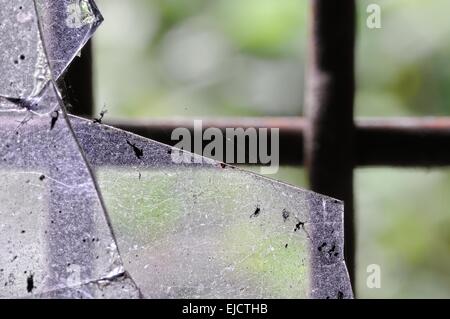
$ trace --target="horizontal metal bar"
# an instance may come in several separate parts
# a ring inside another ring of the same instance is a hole
[[[450,118],[380,118],[360,119],[356,120],[355,153],[356,166],[388,166],[417,167],[450,166]],[[264,117],[262,118],[233,118],[207,119],[203,120],[203,130],[211,127],[218,128],[225,132],[225,128],[280,128],[280,165],[303,165],[303,136],[306,125],[305,119],[300,117]],[[108,119],[105,123],[169,145],[174,145],[178,142],[171,140],[171,133],[175,128],[183,127],[193,131],[194,124],[193,120],[186,119],[164,120],[132,120]]]
[[[356,159],[357,165],[362,166],[387,165],[392,166],[422,167],[445,166],[450,166],[450,118],[402,118],[398,119],[375,119],[358,121],[358,127],[356,137]]]
[[[241,128],[245,129],[250,128],[278,128],[280,132],[279,148],[284,165],[299,165],[303,160],[303,132],[305,125],[305,119],[294,117],[292,118],[240,118],[206,119],[202,121],[202,126],[205,131],[208,128],[217,128],[222,131],[225,139],[226,128]],[[194,126],[194,120],[182,119],[177,120],[114,120],[108,121],[105,123],[166,144],[174,146],[179,141],[173,141],[171,138],[172,131],[176,128],[188,128],[193,134]],[[248,144],[245,151],[248,155]]]

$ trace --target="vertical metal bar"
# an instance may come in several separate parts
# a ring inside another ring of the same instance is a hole
[[[310,28],[310,45],[306,100],[306,114],[308,121],[306,125],[305,140],[305,152],[306,166],[309,172],[309,179],[312,190],[344,201],[345,205],[344,229],[345,233],[345,256],[351,279],[354,284],[355,259],[353,185],[354,151],[354,126],[353,115],[355,83],[354,69],[355,23],[355,0],[311,0],[312,16]]]
[[[63,80],[63,83],[60,83],[64,92],[64,100],[69,106],[68,111],[73,114],[86,117],[92,117],[94,113],[93,83],[93,69],[92,46],[91,40],[89,41],[82,50],[81,57],[75,59],[69,68]]]

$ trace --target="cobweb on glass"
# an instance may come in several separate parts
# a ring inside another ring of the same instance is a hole
[[[45,108],[54,109],[50,114],[37,115],[18,109],[14,111],[0,113],[0,177],[2,181],[0,185],[0,229],[0,280],[3,284],[0,293],[0,297],[25,297],[47,293],[57,290],[80,286],[100,280],[116,277],[124,272],[122,263],[91,174],[64,113],[60,108],[58,94],[53,85],[48,85],[39,103],[45,103]]]
[[[40,35],[38,19],[35,10],[34,2],[30,0],[17,2],[17,1],[0,0],[0,19],[1,23],[0,30],[0,46],[2,49],[0,52],[0,73],[3,79],[0,83],[0,102],[0,111],[9,108],[13,109],[17,107],[13,102],[5,98],[17,99],[30,99],[39,94],[50,79],[50,72],[44,50]]]
[[[34,99],[38,98],[51,79],[58,80],[71,62],[90,38],[103,20],[94,2],[90,0],[26,0],[20,1],[0,0],[0,46],[2,50],[0,54],[0,73],[5,80],[0,82],[0,111],[16,108],[17,104],[24,106],[32,104]]]
[[[82,48],[91,37],[103,20],[103,18],[93,0],[35,0],[38,16],[39,16],[43,40],[45,43],[49,64],[55,79],[59,78],[67,68],[76,55],[79,54]]]
[[[74,287],[69,287],[33,296],[37,299],[116,299],[138,299],[142,297],[134,282],[127,273],[123,273],[114,277],[99,280],[87,283],[83,285]]]
[[[5,50],[0,55],[0,71],[7,80],[0,83],[0,167],[1,186],[0,279],[6,288],[0,291],[0,297],[73,298],[126,298],[141,297],[138,286],[146,298],[191,298],[196,297],[279,298],[350,298],[352,293],[343,257],[342,202],[274,181],[187,153],[179,153],[188,163],[180,163],[174,160],[175,149],[135,135],[75,117],[67,117],[54,83],[103,19],[92,0],[57,1],[25,0],[20,3],[1,0],[0,44]],[[123,266],[95,181],[90,171],[90,166],[94,167],[125,262]]]
[[[48,48],[41,36],[41,29],[49,32],[45,26],[56,21],[38,19],[36,8],[51,5],[45,1],[25,1],[15,2],[1,0],[0,44],[3,50],[0,56],[0,71],[6,80],[0,82],[0,177],[2,181],[0,185],[0,279],[2,286],[0,297],[63,296],[72,292],[95,297],[112,295],[109,288],[126,279],[124,285],[135,288],[128,298],[138,294],[138,289],[125,274],[115,241],[92,175],[72,130],[53,79],[57,78],[63,70],[47,58],[47,53],[54,57],[58,48],[50,41]],[[81,48],[91,33],[81,28],[77,32],[82,36],[76,37],[72,32],[70,40],[58,34],[59,42],[68,44],[59,50],[67,49],[64,55],[56,55],[62,62],[67,63],[72,59],[72,49]],[[53,8],[60,8],[61,1]],[[52,65],[57,72],[52,74]]]
[[[77,138],[96,174],[99,185],[114,228],[124,265],[146,298],[351,298],[352,294],[349,278],[343,258],[343,204],[336,200],[259,176],[146,139],[121,130],[71,116],[70,120]],[[176,164],[175,154],[191,161]]]

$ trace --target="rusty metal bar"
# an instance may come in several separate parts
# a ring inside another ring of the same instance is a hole
[[[309,61],[307,78],[306,99],[306,114],[308,121],[305,133],[305,161],[309,174],[310,188],[315,191],[344,201],[345,207],[344,221],[345,243],[345,257],[352,282],[354,282],[355,260],[355,245],[353,190],[354,149],[354,126],[353,117],[355,82],[355,64],[354,60],[356,7],[354,0],[311,0],[312,13],[310,31]]]
[[[414,167],[433,167],[450,166],[450,118],[373,118],[369,119],[356,119],[355,138],[355,166],[391,166]],[[212,127],[221,129],[224,133],[226,128],[280,128],[280,165],[300,166],[304,164],[303,142],[306,125],[306,119],[299,117],[272,117],[270,118],[244,118],[204,119],[203,124],[203,130]],[[174,120],[133,120],[107,119],[105,123],[172,146],[177,142],[171,140],[171,132],[178,127],[185,127],[193,130],[193,120],[184,119]]]
[[[303,133],[305,122],[303,118],[293,117],[285,118],[249,118],[239,119],[235,118],[223,119],[206,119],[202,121],[203,130],[210,128],[218,128],[222,131],[224,139],[223,146],[226,142],[225,137],[225,130],[228,128],[241,128],[245,129],[250,128],[278,128],[280,131],[280,137],[279,146],[281,159],[284,165],[301,165],[303,161],[303,152],[292,152],[293,149],[302,149],[303,141]],[[174,145],[178,142],[171,140],[171,134],[174,129],[180,127],[189,129],[194,137],[193,131],[194,129],[194,121],[189,119],[167,120],[113,120],[107,119],[105,123],[169,145]],[[248,145],[246,145],[246,153],[248,156]],[[225,153],[224,159],[227,157]]]
[[[421,118],[387,118],[385,119],[357,119],[355,131],[355,165],[359,167],[376,166],[427,167],[450,167],[450,118],[431,118],[427,119]],[[276,117],[272,118],[211,119],[203,121],[203,130],[211,127],[218,128],[225,132],[225,128],[280,128],[280,164],[286,166],[302,166],[304,162],[303,146],[306,123],[305,119],[296,117],[289,118]],[[108,119],[105,123],[166,144],[175,145],[176,141],[171,141],[171,132],[178,127],[184,127],[193,130],[193,121],[185,119],[175,120],[136,120]],[[18,123],[12,122],[10,127],[14,127]]]
[[[450,167],[450,116],[441,118],[382,118],[356,119],[355,138],[356,142],[355,149],[356,166],[362,167],[373,166],[428,167]],[[271,118],[243,118],[237,119],[231,118],[203,120],[203,130],[211,127],[218,128],[225,132],[225,128],[280,128],[280,165],[301,166],[304,162],[303,145],[306,120],[300,117],[273,117]],[[171,140],[171,132],[178,127],[185,127],[193,131],[194,121],[189,119],[171,120],[120,120],[108,119],[105,123],[172,146],[177,142]],[[13,130],[18,124],[14,121],[2,123],[2,125],[10,125]]]
[[[429,167],[450,167],[450,118],[444,118],[402,118],[356,119],[355,138],[356,142],[355,149],[356,166],[362,167],[373,166]],[[212,119],[203,121],[203,130],[211,127],[218,128],[225,132],[225,128],[280,128],[280,164],[286,166],[302,166],[304,162],[303,144],[306,125],[306,120],[299,117],[275,117],[271,118]],[[193,120],[184,119],[176,120],[131,120],[107,119],[105,123],[166,144],[173,145],[177,142],[171,140],[171,132],[178,127],[184,127],[193,130]],[[1,124],[10,125],[13,130],[17,125],[16,121],[6,122]]]
[[[418,119],[388,119],[368,120],[360,121],[358,127],[356,136],[355,157],[356,161],[359,166],[367,166],[382,165],[406,167],[438,167],[450,165],[450,119],[446,118],[426,119],[422,118]]]
[[[64,95],[64,100],[68,106],[68,111],[73,114],[87,117],[91,117],[94,113],[93,84],[93,73],[92,68],[93,68],[92,45],[90,40],[82,50],[81,55],[79,58],[74,59],[67,72],[59,82],[59,83]]]

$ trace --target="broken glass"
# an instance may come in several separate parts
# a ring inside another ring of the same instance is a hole
[[[81,50],[103,20],[94,2],[90,0],[39,0],[13,1],[1,0],[0,4],[1,8],[0,15],[0,45],[2,49],[0,53],[0,73],[8,76],[7,81],[0,81],[0,109],[15,108],[14,103],[18,100],[25,100],[30,101],[40,95],[45,87],[51,79],[58,80],[70,63]]]
[[[22,297],[32,293],[38,294],[116,276],[124,271],[116,245],[103,210],[103,206],[90,172],[64,113],[59,107],[59,99],[53,85],[48,85],[37,109],[42,102],[50,111],[46,114],[35,114],[19,109],[0,113],[0,175],[3,182],[0,185],[1,242],[0,251],[0,281],[4,283],[0,293],[1,297]]]
[[[123,273],[111,278],[107,278],[87,283],[83,285],[74,287],[68,287],[34,296],[35,299],[41,298],[48,299],[138,299],[142,297],[134,282],[127,273]]]
[[[59,78],[67,68],[69,64],[75,57],[93,34],[104,19],[101,15],[95,4],[92,0],[35,0],[38,14],[40,19],[42,32],[42,37],[46,47],[47,56],[54,78]]]
[[[184,158],[190,158],[192,163],[174,164],[172,155],[180,150],[119,130],[75,117],[70,117],[76,135],[90,164],[95,168],[97,179],[114,229],[125,266],[146,298],[347,298],[352,296],[347,272],[343,258],[343,204],[339,201],[278,182],[207,159],[188,153],[183,153]]]
[[[3,182],[0,186],[0,281],[2,285],[0,297],[29,297],[55,293],[59,291],[72,291],[95,292],[98,283],[110,282],[110,287],[119,280],[124,271],[117,247],[90,169],[73,134],[59,94],[52,79],[51,71],[40,34],[39,22],[33,1],[23,1],[19,4],[1,0],[2,11],[1,39],[4,50],[0,62],[0,68],[9,81],[1,81],[0,138],[0,176]],[[134,286],[134,293],[139,290]]]
[[[64,0],[56,2],[44,0],[13,2],[0,0],[0,43],[3,51],[0,55],[0,72],[7,80],[0,83],[0,231],[0,282],[5,286],[0,291],[0,297],[77,298],[350,298],[352,293],[343,256],[343,204],[333,199],[259,176],[204,158],[92,121],[67,115],[55,83],[103,19],[92,0]],[[174,154],[178,154],[189,161],[174,161]]]
[[[0,44],[2,49],[0,52],[0,72],[4,78],[0,82],[0,96],[5,98],[20,99],[30,98],[39,94],[45,85],[50,79],[50,73],[40,35],[38,22],[33,1],[22,1],[19,3],[15,1],[8,1],[2,0],[0,3],[1,7],[0,14]],[[14,104],[3,98],[0,102],[0,108],[15,108]]]

